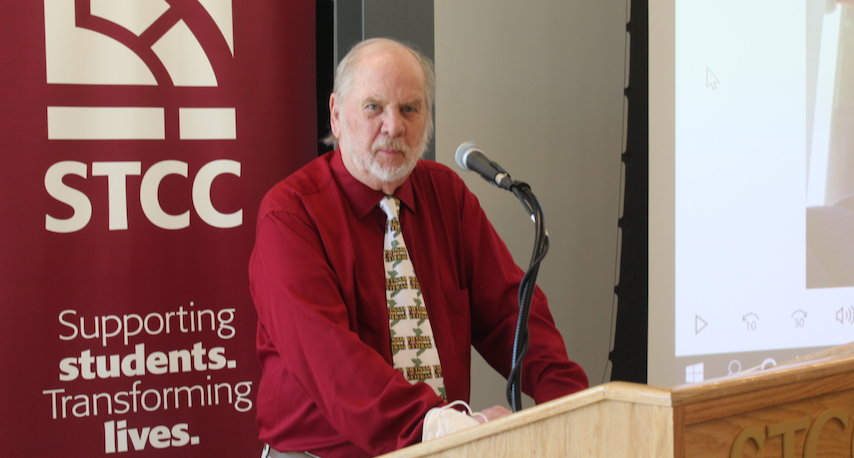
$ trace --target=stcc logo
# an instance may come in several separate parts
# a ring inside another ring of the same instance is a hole
[[[810,417],[803,417],[795,420],[768,425],[764,428],[751,427],[741,430],[734,440],[731,449],[730,458],[744,458],[743,450],[746,442],[751,441],[755,444],[756,448],[761,451],[767,439],[781,437],[782,441],[782,458],[794,458],[796,454],[795,436],[798,432],[806,430],[806,438],[802,457],[807,458],[814,458],[818,457],[821,433],[826,427],[828,423],[836,423],[841,426],[843,432],[847,430],[849,414],[845,409],[831,408],[822,412],[810,423]],[[854,456],[854,441],[846,447],[846,452],[850,450],[850,456]]]
[[[236,110],[222,87],[234,65],[233,25],[231,0],[44,0],[45,22],[46,77],[48,85],[47,134],[50,141],[168,141],[171,148],[182,143],[203,140],[236,141]],[[68,177],[105,177],[109,231],[128,229],[128,180],[140,176],[139,204],[147,220],[161,229],[176,230],[190,226],[190,209],[177,214],[167,212],[161,204],[161,181],[171,176],[191,183],[191,206],[201,221],[213,227],[232,228],[243,224],[242,209],[228,213],[219,212],[211,197],[212,184],[222,175],[241,176],[241,163],[227,158],[196,165],[183,159],[159,161],[142,171],[142,161],[92,161],[63,160],[49,166],[44,177],[45,190],[54,199],[72,208],[73,214],[45,214],[45,230],[58,233],[76,232],[86,227],[92,218],[91,196],[63,181]],[[197,170],[191,178],[190,169]]]

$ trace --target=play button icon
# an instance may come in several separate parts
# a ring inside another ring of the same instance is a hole
[[[702,318],[697,315],[695,315],[695,334],[697,334],[703,330],[707,325],[708,323],[702,319]]]

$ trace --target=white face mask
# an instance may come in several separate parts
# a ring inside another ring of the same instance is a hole
[[[478,415],[482,417],[486,422],[486,417],[480,413],[471,414],[471,408],[463,401],[457,400],[445,406],[431,409],[428,412],[423,423],[422,442],[430,440],[480,424],[473,416]],[[462,405],[468,413],[468,415],[451,408],[455,405]]]

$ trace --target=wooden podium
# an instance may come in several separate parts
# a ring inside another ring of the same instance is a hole
[[[780,457],[784,458],[853,457],[852,431],[854,427],[854,343],[765,370],[667,389],[620,382],[612,382],[518,412],[512,415],[431,441],[406,448],[383,456],[387,458],[456,457],[608,457],[682,458],[687,457]]]

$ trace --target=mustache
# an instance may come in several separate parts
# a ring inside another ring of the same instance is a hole
[[[376,154],[380,150],[393,150],[402,152],[406,156],[410,156],[411,150],[401,137],[396,137],[394,138],[388,138],[378,139],[372,146],[371,150],[372,154]]]

